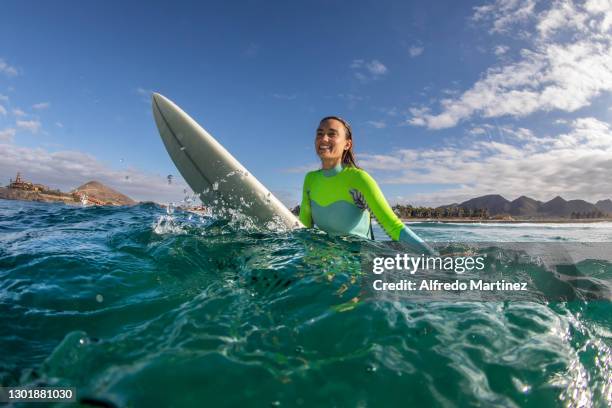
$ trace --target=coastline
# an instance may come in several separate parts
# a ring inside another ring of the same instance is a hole
[[[612,218],[580,219],[559,218],[543,219],[487,219],[453,218],[400,218],[403,223],[432,223],[455,224],[562,224],[585,223],[612,223]],[[63,192],[61,195],[53,195],[36,192],[15,190],[4,187],[0,187],[0,199],[36,202],[49,203],[61,203],[69,205],[78,205],[82,203],[73,197]],[[165,204],[154,203],[155,204],[165,207]]]
[[[510,220],[504,219],[499,220],[489,219],[472,219],[450,218],[441,219],[431,218],[422,219],[416,218],[400,218],[401,222],[408,223],[426,222],[435,223],[450,223],[448,224],[457,223],[467,223],[474,224],[483,223],[500,224],[498,223],[515,224],[529,223],[536,224],[547,224],[556,223],[560,224],[583,223],[599,223],[612,222],[612,218],[582,219],[565,219],[561,218],[541,219],[514,219]]]
[[[61,192],[53,194],[46,194],[45,192],[35,191],[29,191],[0,187],[0,199],[26,201],[49,203],[55,203],[57,202],[67,204],[81,204],[74,196]]]
[[[15,181],[5,187],[0,187],[0,199],[38,202],[49,203],[62,203],[72,205],[84,204],[104,206],[109,205],[118,206],[138,204],[137,202],[129,197],[95,180],[90,181],[76,188],[69,192],[64,192],[57,189],[51,189],[45,185],[32,183],[22,179],[18,173]]]

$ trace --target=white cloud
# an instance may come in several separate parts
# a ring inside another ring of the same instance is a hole
[[[58,121],[58,122],[55,123],[56,126],[60,128],[63,128],[64,127],[63,123]]]
[[[482,124],[479,126],[474,126],[467,133],[476,136],[487,135],[491,140],[493,136],[500,141],[504,142],[509,141],[515,142],[518,141],[524,141],[543,140],[543,138],[537,138],[531,130],[523,127],[518,127],[501,125],[493,126],[489,124]]]
[[[0,144],[0,174],[14,174],[20,171],[24,177],[34,182],[45,184],[51,187],[69,191],[90,180],[97,180],[137,200],[151,200],[161,202],[181,201],[184,197],[183,190],[189,188],[183,180],[176,176],[172,184],[168,184],[166,176],[156,175],[140,171],[136,169],[117,170],[109,167],[91,155],[76,151],[61,151],[53,152],[40,148],[21,147],[10,144]]]
[[[441,92],[442,93],[445,95],[452,96],[458,95],[460,92],[459,90],[453,89],[442,89]]]
[[[512,199],[524,194],[540,200],[549,200],[558,194],[569,200],[578,198],[594,201],[605,198],[612,198],[612,179],[606,177],[612,170],[612,126],[595,118],[578,118],[570,123],[569,131],[555,136],[537,136],[529,129],[508,127],[498,130],[512,139],[505,142],[489,140],[472,140],[469,148],[446,146],[434,149],[402,149],[388,155],[358,154],[358,163],[367,170],[374,172],[378,182],[382,184],[432,184],[441,186],[441,190],[435,193],[416,194],[407,198],[419,204],[438,205],[461,201],[485,194],[497,193]],[[472,137],[486,134],[487,128],[472,128]]]
[[[472,17],[473,21],[492,21],[491,33],[503,33],[508,31],[512,26],[526,23],[529,19],[533,17],[536,1],[534,0],[496,0],[494,2],[474,8],[475,12]]]
[[[0,101],[4,102],[8,102],[9,101],[9,97],[5,95],[1,94],[0,95]]]
[[[13,128],[6,128],[8,129],[1,130],[0,133],[0,142],[12,142],[13,139],[17,131]]]
[[[17,127],[21,129],[26,130],[34,134],[38,133],[39,132],[41,128],[41,124],[39,121],[35,120],[31,120],[27,121],[23,120],[17,120],[16,123]]]
[[[411,117],[407,121],[409,124],[417,126],[426,126],[428,122],[424,119],[430,117],[429,112],[429,108],[425,107],[421,107],[417,108],[410,108],[409,110]]]
[[[26,115],[26,113],[22,110],[18,108],[16,108],[12,110],[14,116],[21,117]]]
[[[556,32],[562,29],[566,30],[569,28],[579,31],[584,31],[586,27],[585,25],[589,17],[587,13],[580,12],[571,1],[558,1],[555,6],[543,13],[537,24],[537,28],[541,36],[545,38],[549,37]]]
[[[48,102],[42,102],[33,105],[32,108],[38,110],[48,109],[50,107],[50,103]]]
[[[488,132],[482,127],[474,127],[469,130],[469,133],[475,135],[480,135],[485,134]]]
[[[409,49],[409,55],[413,58],[418,56],[422,54],[424,50],[424,47],[420,46],[411,46]]]
[[[1,105],[0,106],[0,115],[6,115],[7,113],[7,111],[5,107]]]
[[[381,129],[386,128],[387,124],[383,121],[371,121],[373,120],[365,122],[367,123],[367,124],[377,129]]]
[[[354,70],[354,76],[362,82],[367,82],[371,80],[375,80],[380,78],[388,73],[388,68],[381,62],[375,59],[370,61],[366,61],[362,59],[356,59],[351,62],[350,68]]]
[[[507,134],[512,136],[519,140],[524,140],[524,141],[537,139],[533,132],[529,129],[523,128],[524,127],[519,127],[515,129],[514,128],[502,127],[501,129]]]
[[[517,60],[489,68],[473,86],[457,97],[440,99],[440,113],[432,113],[430,108],[424,106],[414,109],[408,123],[433,129],[438,129],[456,126],[461,121],[476,116],[487,118],[505,116],[522,117],[538,111],[551,111],[556,110],[571,112],[590,105],[593,99],[605,92],[612,92],[612,37],[609,33],[612,19],[612,7],[606,8],[595,2],[580,7],[566,1],[553,2],[551,8],[538,14],[533,12],[533,1],[499,1],[477,8],[473,19],[492,21],[494,32],[505,32],[516,24],[525,24],[532,20],[534,25],[529,48],[522,49]]]
[[[594,23],[599,24],[601,31],[609,31],[612,26],[612,2],[609,0],[587,0],[584,6],[587,11],[594,14],[600,13],[605,16],[600,21]]]
[[[556,140],[551,141],[553,147],[559,149],[573,148],[580,149],[587,148],[608,150],[612,144],[612,132],[609,124],[591,117],[586,118],[581,118],[577,119],[572,123],[573,131],[569,133],[560,135]]]
[[[373,75],[377,76],[386,74],[388,71],[387,67],[379,61],[377,60],[373,60],[366,64],[366,66],[369,72]]]
[[[358,69],[362,67],[364,63],[364,60],[362,59],[357,59],[353,60],[350,66],[350,68],[354,69]]]
[[[0,60],[0,73],[1,73],[9,77],[17,76],[18,74],[18,70],[14,67],[8,64],[5,60],[1,59]]]
[[[494,48],[494,54],[498,56],[504,55],[509,50],[509,46],[499,45]]]

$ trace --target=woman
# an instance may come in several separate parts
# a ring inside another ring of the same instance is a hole
[[[427,254],[434,252],[425,242],[403,224],[393,212],[375,181],[363,170],[356,165],[353,149],[352,135],[350,125],[340,117],[330,116],[322,119],[316,133],[315,146],[316,152],[321,160],[322,169],[310,172],[305,176],[299,219],[308,228],[315,226],[331,234],[352,234],[367,238],[373,238],[370,215],[371,211],[387,234],[394,240],[408,243],[415,251]]]

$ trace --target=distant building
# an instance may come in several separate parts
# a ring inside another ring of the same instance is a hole
[[[36,184],[23,180],[19,172],[18,172],[14,181],[11,178],[8,188],[29,191],[40,192],[50,190],[47,186],[40,184]]]

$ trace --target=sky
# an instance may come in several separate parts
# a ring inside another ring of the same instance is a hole
[[[320,166],[314,150],[314,134],[321,117],[338,114],[352,124],[357,162],[376,179],[391,204],[443,205],[487,194],[500,194],[511,200],[523,194],[546,202],[556,196],[594,202],[612,196],[612,0],[562,1],[510,0],[482,1],[284,1],[188,2],[60,1],[52,2],[7,0],[0,4],[0,185],[6,185],[19,170],[26,179],[68,191],[90,180],[98,180],[138,200],[181,201],[187,187],[164,149],[152,116],[150,94],[156,91],[170,98],[220,141],[241,163],[289,207],[298,204],[305,173]]]

